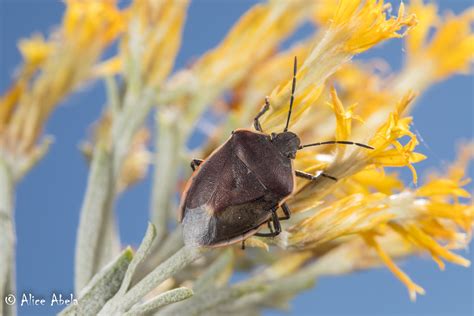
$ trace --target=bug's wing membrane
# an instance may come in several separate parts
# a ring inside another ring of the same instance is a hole
[[[232,139],[235,153],[239,158],[256,176],[259,180],[267,189],[278,197],[282,198],[291,194],[294,187],[293,180],[293,173],[290,159],[281,155],[279,151],[272,145],[266,135],[255,133],[245,130],[240,130],[234,134]]]

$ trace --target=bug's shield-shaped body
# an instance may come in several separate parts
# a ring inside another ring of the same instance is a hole
[[[220,246],[240,241],[255,233],[261,225],[267,222],[271,216],[271,210],[276,207],[293,192],[295,182],[293,169],[291,160],[278,151],[272,143],[270,136],[243,129],[235,131],[230,138],[207,159],[191,177],[182,196],[180,208],[180,220],[183,224],[184,240],[187,245],[208,246]]]

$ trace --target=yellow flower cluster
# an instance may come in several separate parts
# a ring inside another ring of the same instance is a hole
[[[400,94],[409,89],[420,91],[425,89],[430,85],[457,73],[468,73],[474,57],[474,35],[472,31],[472,25],[474,21],[474,12],[472,8],[458,15],[449,13],[442,17],[438,16],[436,3],[424,3],[420,0],[410,1],[409,12],[413,12],[420,22],[420,26],[413,29],[406,38],[406,44],[407,58],[405,68],[393,81],[393,91]]]
[[[380,258],[407,287],[411,298],[415,299],[416,293],[424,294],[423,289],[415,284],[392,261],[391,254],[396,257],[422,251],[429,252],[441,269],[445,269],[442,259],[464,266],[471,265],[468,260],[452,252],[451,249],[464,249],[469,242],[474,221],[474,209],[472,204],[460,202],[459,198],[470,199],[470,195],[463,187],[469,182],[464,175],[468,161],[474,157],[474,149],[472,145],[464,147],[459,159],[452,167],[448,175],[435,177],[416,190],[400,190],[400,182],[392,176],[386,178],[377,171],[378,180],[373,182],[367,180],[365,172],[357,177],[352,177],[334,193],[335,200],[304,213],[310,213],[304,219],[290,226],[277,242],[286,249],[296,249],[306,254],[308,250],[315,251],[340,244],[348,244],[343,252],[356,251],[370,251],[362,249],[361,240],[370,248],[374,249]],[[376,263],[373,259],[366,264],[360,262],[358,268],[366,268]],[[332,261],[335,266],[348,264]],[[383,185],[381,190],[371,184]]]
[[[357,0],[355,1],[339,1],[333,18],[331,22],[331,27],[338,37],[347,38],[344,48],[348,51],[358,53],[364,51],[382,41],[391,38],[404,36],[404,33],[397,33],[404,28],[410,28],[416,25],[416,17],[412,14],[407,17],[404,16],[405,12],[403,3],[400,4],[398,16],[387,18],[385,12],[389,10],[391,6],[383,1],[373,0]]]
[[[326,79],[355,55],[364,51],[385,40],[404,35],[396,33],[405,27],[410,28],[417,24],[414,14],[404,18],[404,8],[402,3],[397,18],[386,17],[385,12],[389,7],[382,1],[358,1],[342,0],[337,2],[334,15],[322,28],[320,34],[316,36],[318,43],[306,57],[297,75],[296,104],[293,122],[297,120],[306,109],[313,104],[320,95]],[[283,128],[276,121],[283,122],[286,110],[284,106],[289,98],[291,79],[284,85],[277,86],[270,95],[270,99],[272,106],[272,111],[276,113],[263,119],[263,124],[272,130]]]
[[[435,4],[425,4],[420,0],[414,0],[410,7],[410,11],[417,15],[422,22],[422,27],[414,29],[407,38],[406,44],[409,59],[408,63],[418,63],[423,61],[430,64],[430,68],[436,80],[441,79],[453,73],[460,72],[467,73],[471,62],[474,57],[474,36],[471,29],[474,19],[474,10],[472,9],[466,11],[457,16],[449,14],[442,18],[438,18],[436,13],[437,9]],[[432,38],[428,41],[429,35],[432,28],[435,28],[435,33]]]
[[[40,136],[44,123],[51,112],[63,98],[82,82],[90,77],[91,68],[100,56],[102,51],[118,36],[123,27],[123,15],[116,6],[115,1],[106,0],[100,1],[70,0],[65,2],[66,10],[63,21],[56,33],[47,41],[37,34],[30,39],[21,41],[19,47],[24,59],[24,63],[14,84],[0,99],[0,150],[5,159],[11,164],[15,177],[21,177],[44,152],[47,146],[47,142],[39,147],[35,147]],[[76,53],[81,51],[81,62],[78,63]],[[101,15],[101,19],[96,18]]]
[[[96,75],[110,75],[122,71],[132,76],[138,76],[141,84],[154,87],[161,84],[171,70],[181,43],[181,36],[189,0],[164,1],[136,0],[126,9],[127,22],[126,31],[121,41],[120,55],[113,58],[103,63],[96,68]]]

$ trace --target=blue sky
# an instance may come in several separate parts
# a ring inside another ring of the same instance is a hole
[[[89,126],[99,115],[105,100],[103,82],[97,82],[86,86],[67,98],[52,116],[46,127],[46,133],[54,136],[54,142],[48,154],[26,177],[18,186],[16,202],[18,293],[31,292],[36,295],[49,297],[52,292],[70,294],[73,288],[73,268],[75,240],[80,208],[85,188],[88,169],[78,149],[78,143],[87,136]],[[412,278],[426,289],[427,294],[415,303],[410,302],[404,286],[385,268],[362,272],[342,277],[324,278],[318,281],[316,288],[300,295],[292,304],[292,313],[301,315],[473,315],[473,270],[448,264],[446,271],[440,272],[434,262],[419,258],[404,260],[402,267]],[[425,139],[419,149],[431,158],[418,166],[418,171],[441,167],[453,159],[458,139],[473,139],[473,77],[456,76],[429,90],[420,100],[414,112],[415,128]],[[54,0],[30,1],[0,0],[0,92],[5,91],[20,60],[16,44],[18,39],[39,31],[44,34],[60,21],[64,4]],[[226,2],[199,0],[191,4],[183,40],[183,45],[177,60],[177,68],[183,67],[189,60],[216,45],[235,21],[254,1],[235,0]],[[117,205],[123,243],[135,245],[141,240],[147,222],[150,182],[149,178],[126,192]],[[385,57],[395,70],[400,67],[403,57],[401,41],[395,40],[365,54],[359,58]],[[472,4],[469,0],[446,1],[440,1],[441,8],[458,12]],[[39,315],[50,314],[58,310],[45,307],[23,308],[19,315]],[[300,38],[307,34],[307,29],[301,29],[294,38]],[[281,315],[278,311],[267,315]],[[470,176],[474,175],[471,167]]]

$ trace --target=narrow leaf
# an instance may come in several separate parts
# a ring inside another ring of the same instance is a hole
[[[74,315],[81,316],[95,315],[100,311],[107,301],[111,299],[118,291],[121,285],[127,270],[133,257],[133,251],[128,247],[123,253],[107,266],[102,269],[99,273],[95,275],[88,285],[84,288],[79,297],[77,305],[71,305],[62,311],[59,315]]]
[[[123,315],[131,316],[134,315],[144,315],[149,313],[161,307],[184,300],[192,296],[194,292],[188,288],[182,287],[180,288],[174,289],[161,294],[154,298],[141,305],[135,306],[128,312]]]
[[[149,223],[145,236],[136,253],[125,275],[123,282],[119,291],[118,295],[124,295],[128,289],[132,280],[132,278],[139,264],[143,261],[150,251],[153,242],[156,236],[156,229],[153,224]]]

